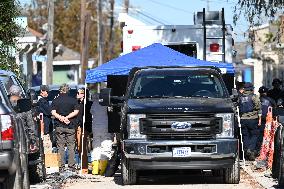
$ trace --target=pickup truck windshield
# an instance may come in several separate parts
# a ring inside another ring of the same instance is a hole
[[[138,74],[133,83],[131,89],[130,94],[130,98],[177,98],[194,97],[217,98],[223,98],[228,96],[226,89],[223,83],[217,75],[211,73],[205,72],[200,72],[195,70],[193,71],[184,71],[180,72],[174,71],[167,71],[165,72],[161,71],[153,73],[142,73]]]

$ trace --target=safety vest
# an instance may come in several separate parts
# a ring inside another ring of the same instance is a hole
[[[253,94],[248,94],[250,95],[244,95],[240,96],[240,112],[241,114],[245,113],[252,112],[254,109]]]

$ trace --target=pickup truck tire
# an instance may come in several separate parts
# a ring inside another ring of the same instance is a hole
[[[224,180],[224,183],[229,184],[238,184],[240,180],[240,168],[239,157],[238,155],[235,159],[235,161],[231,168],[227,168],[223,170],[224,174],[223,176]]]
[[[273,157],[272,172],[272,176],[275,180],[276,179],[279,177],[280,165],[281,149],[281,136],[282,131],[281,127],[278,127],[275,133],[274,144],[274,152]]]
[[[23,187],[23,179],[22,168],[20,164],[20,157],[18,161],[18,163],[19,163],[15,173],[11,175],[8,176],[5,180],[0,186],[1,189],[26,189],[24,188]]]
[[[122,178],[122,184],[125,185],[131,185],[136,184],[137,180],[137,174],[136,170],[132,169],[131,170],[130,164],[130,160],[125,157],[123,157],[122,160],[122,174],[121,172]]]

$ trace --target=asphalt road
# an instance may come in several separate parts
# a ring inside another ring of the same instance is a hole
[[[170,171],[172,172],[164,171],[158,171],[154,172],[146,172],[142,173],[140,177],[137,185],[126,186],[122,186],[121,178],[120,177],[120,173],[118,173],[113,177],[105,178],[107,177],[99,176],[86,175],[82,176],[72,176],[68,178],[64,179],[58,179],[57,177],[57,182],[34,185],[30,189],[57,189],[61,188],[68,189],[91,189],[95,188],[106,189],[120,188],[129,189],[127,188],[136,189],[175,189],[179,188],[208,189],[216,188],[221,189],[231,189],[235,188],[250,189],[263,189],[255,180],[243,171],[241,173],[241,180],[240,184],[223,184],[222,177],[215,177],[209,172],[202,173],[199,171]],[[63,182],[60,184],[58,183]]]

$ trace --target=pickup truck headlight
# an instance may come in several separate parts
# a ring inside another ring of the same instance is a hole
[[[225,114],[221,113],[223,114],[216,114],[215,117],[221,117],[222,119],[223,126],[222,131],[222,133],[221,134],[217,134],[216,137],[219,138],[233,138],[234,136],[234,114],[232,113],[223,113]]]
[[[146,135],[144,135],[140,134],[140,119],[142,118],[146,118],[146,115],[144,114],[128,114],[127,117],[127,122],[128,126],[127,127],[129,136],[127,137],[130,139],[141,139],[146,138]]]

